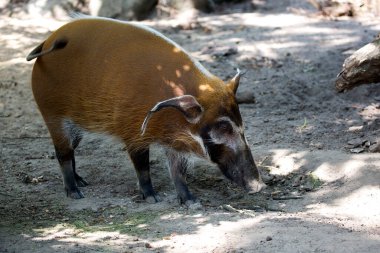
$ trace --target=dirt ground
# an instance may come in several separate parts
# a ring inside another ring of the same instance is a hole
[[[240,108],[246,125],[246,133],[256,161],[269,187],[262,192],[248,196],[225,179],[214,165],[197,159],[189,172],[189,186],[202,202],[202,209],[188,209],[178,204],[174,187],[170,180],[162,150],[155,146],[151,152],[152,180],[164,200],[156,204],[145,203],[139,194],[134,170],[122,144],[97,136],[84,139],[76,153],[79,173],[91,184],[82,190],[86,198],[78,200],[67,199],[64,193],[61,176],[48,133],[32,97],[30,79],[33,62],[25,62],[26,55],[63,22],[43,17],[0,17],[0,136],[1,140],[0,187],[0,252],[290,252],[380,252],[380,154],[370,152],[378,140],[380,120],[380,85],[367,85],[339,95],[334,91],[334,78],[339,73],[343,60],[356,49],[371,41],[380,31],[379,19],[369,14],[354,18],[343,17],[334,19],[313,15],[313,9],[304,1],[274,1],[266,1],[251,13],[242,12],[239,5],[222,13],[200,16],[196,27],[192,31],[175,28],[174,20],[150,20],[145,23],[159,30],[180,44],[203,63],[210,71],[226,80],[235,74],[236,66],[245,71],[238,96],[254,93],[255,103],[240,104]]]

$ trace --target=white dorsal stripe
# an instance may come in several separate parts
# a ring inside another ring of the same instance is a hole
[[[167,37],[166,36],[150,27],[147,26],[140,23],[134,22],[124,22],[137,27],[147,31],[153,34],[154,35],[159,37],[175,47],[178,48],[185,53],[197,68],[204,74],[209,77],[212,77],[213,75],[197,60],[192,57],[188,52],[175,42]]]
[[[102,17],[94,17],[86,15],[71,15],[74,16],[74,19],[103,19],[111,21],[118,22],[131,25],[139,28],[149,32],[154,35],[164,40],[168,43],[181,50],[184,54],[188,56],[191,61],[198,69],[201,72],[207,77],[211,77],[215,76],[211,74],[199,61],[195,59],[185,50],[179,45],[175,42],[156,30],[148,26],[141,24],[142,23],[124,21],[118,20]]]

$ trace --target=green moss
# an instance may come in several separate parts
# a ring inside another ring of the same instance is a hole
[[[311,185],[312,189],[315,189],[321,186],[323,183],[317,176],[312,173],[310,173],[309,176],[309,181]]]
[[[81,219],[77,219],[69,223],[77,229],[84,232],[94,232],[99,231],[114,232],[116,231],[124,234],[135,235],[139,235],[144,234],[146,230],[150,228],[152,221],[161,213],[147,212],[142,212],[127,214],[121,216],[117,216],[118,210],[113,210],[110,212],[108,209],[107,214],[112,213],[115,217],[106,220],[98,221],[89,221],[84,217]]]

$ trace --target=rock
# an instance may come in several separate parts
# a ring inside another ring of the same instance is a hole
[[[215,49],[212,55],[215,57],[226,57],[237,54],[238,52],[238,51],[237,47],[226,46],[222,46]]]
[[[238,48],[234,46],[224,46],[214,47],[213,45],[209,45],[205,47],[200,51],[204,54],[212,55],[213,57],[218,58],[222,57],[226,57],[237,54],[238,52]]]
[[[355,154],[364,152],[364,148],[358,147],[359,148],[354,148],[350,149],[351,154],[352,153],[356,153]]]
[[[348,141],[348,145],[352,148],[356,148],[362,146],[362,144],[366,142],[367,140],[359,138],[356,138]]]
[[[22,182],[26,184],[32,183],[33,177],[29,176],[31,175],[26,175],[22,178]]]
[[[189,210],[202,210],[203,207],[201,203],[200,202],[186,201],[186,206],[187,206]]]
[[[376,143],[372,144],[369,148],[369,152],[374,153],[380,153],[380,143],[379,141]]]
[[[353,126],[349,127],[348,131],[351,132],[358,132],[363,130],[363,125],[359,125],[357,126]]]
[[[131,20],[141,20],[145,18],[150,15],[158,3],[158,0],[115,0],[113,1],[90,1],[89,6],[89,11],[91,15],[98,16],[115,18]]]
[[[368,122],[364,122],[366,123],[365,126],[365,130],[368,131],[378,131],[376,130],[380,129],[380,118],[378,118],[374,119],[375,120]]]
[[[146,248],[153,248],[153,247],[150,243],[146,242],[145,245]]]
[[[255,96],[253,92],[254,91],[247,91],[243,92],[238,92],[236,96],[237,102],[240,104],[251,104],[256,103]]]
[[[214,11],[215,5],[213,1],[207,0],[165,0],[165,5],[169,7],[174,8],[180,11],[183,10],[187,10],[193,8],[200,11],[208,13]]]
[[[266,239],[266,241],[271,241],[273,238],[271,236],[267,236]]]
[[[324,147],[323,143],[319,142],[311,142],[310,145],[310,147],[316,148],[321,150],[321,149],[325,148]]]

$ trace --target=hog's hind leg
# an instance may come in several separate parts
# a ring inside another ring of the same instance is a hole
[[[84,197],[84,196],[77,186],[85,186],[89,184],[86,181],[76,173],[75,162],[74,150],[78,145],[82,137],[81,133],[75,125],[70,123],[70,124],[65,121],[55,120],[52,121],[46,120],[47,125],[54,144],[57,159],[60,165],[61,170],[63,177],[63,181],[65,190],[68,197],[75,199],[79,199]]]
[[[80,176],[76,173],[76,169],[75,156],[73,156],[72,163],[73,170],[75,179],[78,187],[83,187],[88,186],[88,183]],[[77,133],[72,134],[72,144],[73,150],[75,150],[79,144],[82,139],[82,133],[78,131],[75,132]]]

